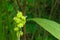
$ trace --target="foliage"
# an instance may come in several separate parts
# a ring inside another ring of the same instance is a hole
[[[16,24],[19,23],[20,19],[17,18],[17,20],[19,20],[19,21],[17,21],[17,23],[16,22],[15,23],[13,19],[15,16],[17,16],[16,14],[18,10],[22,12],[25,17],[27,15],[27,19],[30,19],[30,18],[45,18],[46,19],[52,20],[60,24],[60,0],[0,0],[0,40],[17,40],[16,32],[14,30],[15,27],[17,27]],[[22,27],[22,31],[23,31],[23,36],[21,36],[21,40],[59,40],[57,38],[55,38],[56,37],[50,34],[50,33],[48,33],[49,31],[47,31],[45,29],[39,26],[38,24],[35,23],[36,23],[31,21],[30,22],[26,22],[26,25],[24,25],[24,27]],[[50,25],[53,25],[49,22]],[[53,28],[54,28],[54,25]],[[19,15],[18,16],[19,16]],[[21,15],[20,15],[21,16]],[[23,17],[24,18],[24,17]],[[19,26],[20,27],[20,26]],[[57,29],[57,28],[56,28]],[[18,30],[18,29],[17,29]],[[59,34],[59,33],[58,34]]]
[[[28,21],[31,20],[35,22],[39,25],[50,33],[57,38],[60,39],[60,32],[59,34],[60,30],[60,24],[57,23],[53,21],[45,19],[37,18],[31,18],[33,19],[28,19]]]

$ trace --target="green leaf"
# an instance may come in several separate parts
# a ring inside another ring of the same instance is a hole
[[[60,39],[60,24],[57,23],[53,21],[47,19],[37,18],[31,18],[33,19],[28,19],[28,21],[33,21],[37,23],[39,25],[44,29],[48,31],[50,33],[55,37],[58,39]]]

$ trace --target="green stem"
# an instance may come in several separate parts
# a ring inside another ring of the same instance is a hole
[[[17,40],[20,40],[20,36],[16,37],[19,39]]]
[[[49,19],[51,19],[52,14],[55,7],[58,1],[59,0],[56,0],[54,5],[52,7],[50,12]]]

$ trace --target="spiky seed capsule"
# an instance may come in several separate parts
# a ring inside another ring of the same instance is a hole
[[[20,29],[17,27],[15,27],[14,30],[17,31]]]
[[[23,16],[22,14],[23,13],[18,11],[17,16],[19,18]]]

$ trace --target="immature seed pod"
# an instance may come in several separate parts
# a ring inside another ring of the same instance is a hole
[[[20,36],[24,35],[23,34],[22,30],[21,32],[20,30]]]
[[[16,17],[14,17],[15,22],[18,23],[22,22],[22,20]]]
[[[24,26],[23,23],[19,23],[18,25],[17,23],[17,27],[22,28]]]
[[[22,14],[23,13],[18,11],[17,16],[19,18],[23,16]]]
[[[20,28],[16,27],[15,26],[14,31],[18,31],[19,29]]]

